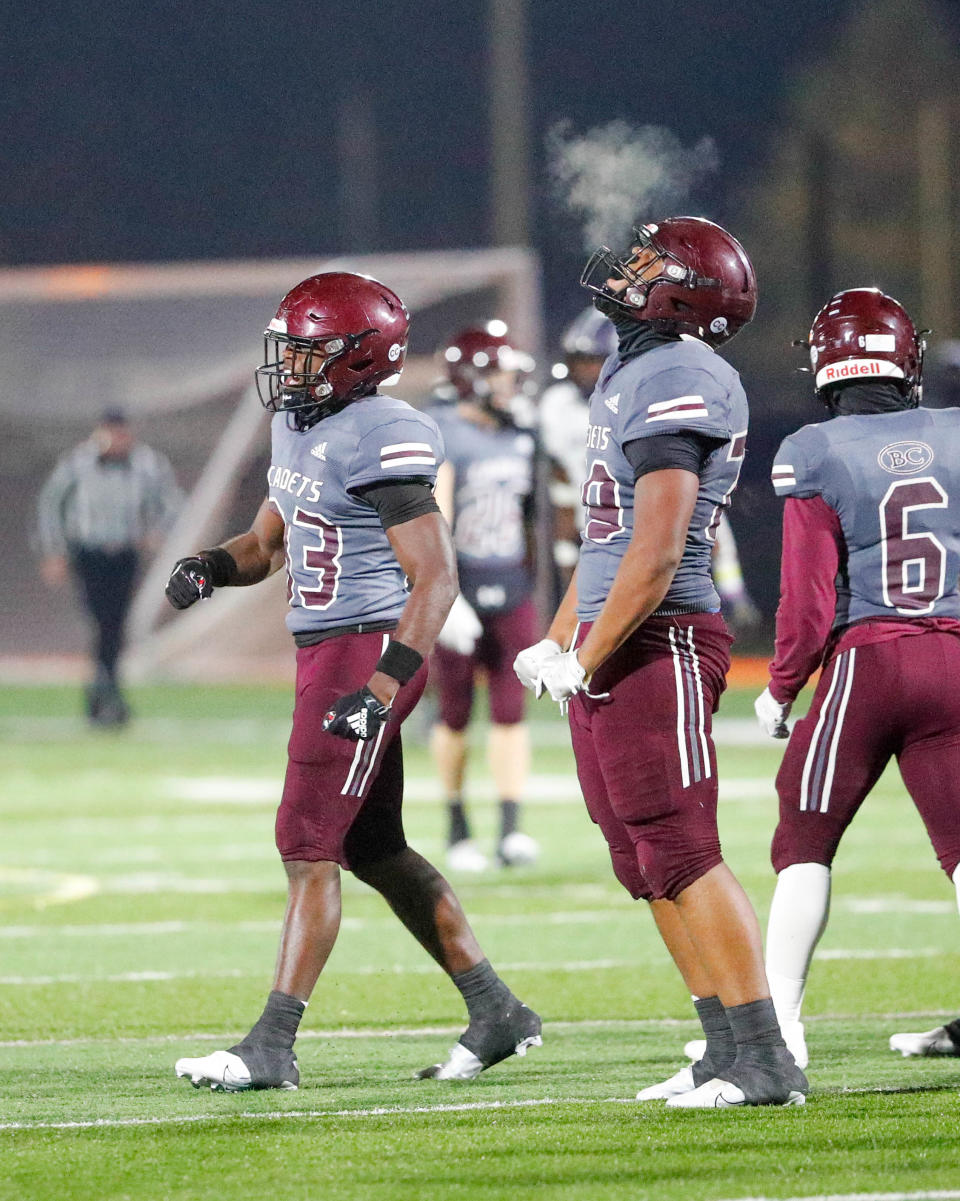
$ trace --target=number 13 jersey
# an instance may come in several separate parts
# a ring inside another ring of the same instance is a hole
[[[591,398],[582,502],[586,512],[577,579],[579,620],[588,622],[598,616],[634,529],[634,472],[622,448],[633,441],[665,434],[696,433],[719,441],[701,469],[699,491],[681,562],[656,615],[665,616],[719,610],[720,600],[711,575],[711,559],[718,523],[737,485],[745,448],[748,420],[747,399],[735,369],[700,340],[686,339],[656,347],[622,364],[615,355],[606,362]]]
[[[782,442],[771,471],[776,495],[804,499],[819,497],[836,515],[842,537],[833,630],[871,618],[960,617],[960,596],[957,583],[960,570],[960,409],[917,409],[882,414],[850,415],[803,427]]]
[[[288,414],[280,412],[272,419],[272,459],[268,474],[270,504],[284,517],[289,607],[286,624],[293,635],[370,622],[396,621],[408,599],[405,578],[375,509],[358,494],[366,486],[419,478],[434,485],[444,446],[435,421],[400,400],[377,393],[353,402],[303,432],[290,427]]]

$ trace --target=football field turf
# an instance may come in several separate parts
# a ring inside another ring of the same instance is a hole
[[[461,998],[375,895],[345,877],[342,935],[304,1019],[299,1047],[300,1091],[227,1095],[192,1089],[172,1073],[175,1058],[229,1046],[258,1015],[269,985],[284,897],[283,873],[271,841],[292,699],[289,688],[142,689],[131,694],[138,718],[121,734],[87,732],[72,689],[6,688],[0,703],[0,1187],[1,1198],[364,1198],[711,1199],[866,1194],[960,1197],[960,1060],[903,1060],[886,1049],[892,1031],[926,1029],[960,1012],[960,930],[954,897],[895,773],[884,777],[848,836],[835,865],[833,917],[812,972],[806,1003],[811,1093],[805,1108],[683,1113],[632,1101],[638,1088],[670,1075],[683,1064],[682,1044],[697,1033],[692,1007],[643,906],[632,903],[612,877],[602,840],[582,810],[564,725],[543,701],[535,710],[533,779],[525,826],[543,845],[538,866],[453,880],[487,954],[519,995],[544,1016],[544,1045],[465,1084],[412,1080],[414,1070],[440,1059],[464,1025]],[[783,747],[754,737],[749,694],[732,692],[720,711],[721,827],[727,857],[765,920],[774,882],[767,852],[776,814],[773,779]],[[407,832],[412,845],[442,865],[444,820],[424,742],[424,717],[415,713],[407,742]],[[480,728],[472,766],[472,812],[484,847],[492,846],[495,815]]]

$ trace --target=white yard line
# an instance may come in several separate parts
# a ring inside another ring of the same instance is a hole
[[[105,983],[149,983],[188,979],[256,979],[263,976],[263,970],[226,969],[177,971],[145,970],[103,975],[93,974],[8,975],[0,977],[0,986],[16,987]],[[652,951],[648,955],[639,954],[630,959],[607,958],[590,960],[560,961],[523,961],[498,964],[499,970],[506,972],[545,972],[558,971],[574,973],[637,968],[661,960],[659,954]],[[880,950],[832,949],[818,952],[819,959],[838,960],[901,960],[939,958],[944,954],[942,947],[932,948],[885,948]],[[365,965],[358,967],[333,967],[332,974],[339,976],[433,975],[438,969],[432,963],[415,964]]]
[[[275,805],[279,802],[282,782],[279,776],[257,778],[229,775],[166,777],[159,782],[159,791],[168,798],[204,804],[244,806],[253,805]],[[582,799],[572,767],[568,773],[532,773],[524,791],[524,803],[529,805],[582,804]],[[720,800],[726,803],[776,799],[773,780],[729,777],[720,779]],[[435,776],[407,775],[404,788],[405,805],[435,804],[444,797],[440,782]],[[484,801],[497,799],[493,781],[481,779],[471,784],[471,798]]]
[[[231,718],[137,717],[123,736],[125,741],[154,743],[213,742],[247,745],[254,741],[263,747],[274,743],[281,751],[289,735],[290,720],[275,719]],[[8,715],[0,718],[0,740],[50,742],[89,737],[88,725],[81,717],[48,717]],[[763,746],[770,749],[770,739],[760,731],[754,718],[719,718],[713,720],[714,738],[720,746]],[[570,746],[570,737],[566,723],[534,720],[529,721],[533,746]]]
[[[0,1049],[28,1049],[44,1047],[71,1047],[117,1045],[143,1046],[191,1043],[233,1043],[243,1035],[241,1030],[221,1032],[192,1032],[137,1036],[97,1036],[62,1039],[19,1039],[0,1041]],[[387,1028],[368,1028],[301,1029],[297,1036],[298,1042],[317,1040],[370,1040],[431,1038],[460,1035],[464,1027],[461,1022],[449,1025]],[[697,1026],[696,1017],[687,1019],[663,1018],[555,1020],[547,1022],[544,1027],[550,1032],[592,1030],[617,1030],[623,1033],[664,1029],[692,1030]],[[859,1021],[894,1022],[939,1020],[952,1017],[956,1011],[937,1010],[864,1014],[832,1013],[804,1016],[804,1024]]]
[[[113,923],[81,925],[19,925],[0,928],[0,941],[7,939],[34,939],[46,936],[54,938],[117,937],[129,936],[137,938],[196,933],[257,933],[280,934],[281,919],[228,922],[176,921]],[[533,919],[538,926],[559,926],[589,924],[620,918],[634,919],[636,909],[627,904],[601,909],[551,912],[540,914],[471,914],[471,924],[500,927],[529,926]],[[397,921],[394,915],[370,918],[346,917],[341,918],[341,930],[396,929]]]
[[[0,927],[0,941],[75,938],[150,938],[196,934],[280,934],[281,919],[270,920],[245,920],[230,922],[176,920],[117,923],[63,924],[23,924]],[[474,925],[498,928],[527,927],[533,920],[538,927],[589,925],[620,919],[633,921],[637,911],[632,904],[625,902],[610,907],[538,913],[473,913],[470,918]],[[911,901],[882,898],[852,898],[846,901],[834,901],[834,908],[857,914],[873,915],[895,913],[956,917],[956,905],[950,901]],[[372,930],[397,928],[395,916],[357,917],[346,916],[341,919],[341,930]],[[826,948],[818,953],[818,958],[901,958],[902,952],[861,950],[856,952]],[[909,954],[924,957],[930,952],[926,949],[913,950]]]
[[[941,1201],[960,1198],[960,1190],[923,1190],[907,1192],[864,1192],[840,1194],[820,1194],[783,1198],[756,1197],[729,1199],[729,1201]]]
[[[95,1129],[138,1126],[162,1126],[204,1122],[236,1121],[240,1119],[255,1121],[275,1121],[332,1118],[376,1118],[386,1116],[409,1116],[426,1114],[518,1109],[566,1105],[604,1105],[633,1103],[633,1098],[568,1098],[545,1098],[505,1101],[485,1101],[413,1106],[389,1106],[360,1109],[325,1110],[321,1109],[258,1112],[242,1111],[150,1118],[126,1118],[63,1122],[18,1122],[0,1123],[0,1130],[67,1129]]]

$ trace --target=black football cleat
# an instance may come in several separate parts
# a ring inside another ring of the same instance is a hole
[[[415,1073],[415,1079],[471,1080],[488,1068],[514,1055],[525,1056],[528,1048],[542,1046],[541,1028],[543,1023],[537,1013],[514,999],[514,1004],[501,1012],[496,1018],[472,1021],[444,1062],[432,1065]]]

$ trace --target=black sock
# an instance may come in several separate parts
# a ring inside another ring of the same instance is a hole
[[[960,1017],[951,1022],[945,1024],[944,1028],[959,1053],[960,1053]]]
[[[718,1075],[734,1061],[736,1054],[736,1045],[733,1032],[724,1007],[717,996],[697,998],[694,1002],[707,1042],[706,1050],[701,1061],[693,1066],[694,1081],[697,1086]]]
[[[293,996],[277,991],[271,991],[261,1016],[238,1046],[251,1045],[261,1045],[286,1049],[292,1049],[306,1004]]]
[[[461,993],[465,1001],[470,1019],[482,1019],[493,1013],[499,1013],[513,998],[511,991],[499,977],[488,961],[484,959],[478,964],[464,972],[451,975],[453,982]]]
[[[517,830],[520,806],[518,802],[508,799],[501,799],[500,804],[500,819],[501,823],[500,836],[501,840],[513,833]]]
[[[785,1047],[773,1003],[769,997],[751,1002],[726,1008],[725,1013],[731,1028],[738,1052],[742,1048],[748,1046]]]
[[[466,840],[471,837],[469,824],[464,803],[460,797],[448,801],[448,816],[449,824],[448,845],[453,845],[458,842]]]

